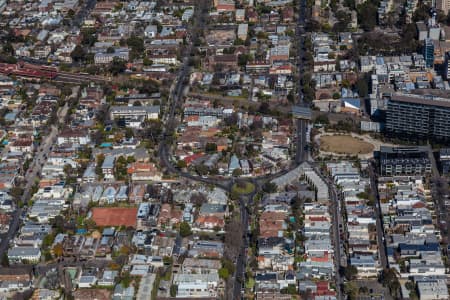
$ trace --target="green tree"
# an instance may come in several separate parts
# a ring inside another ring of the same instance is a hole
[[[353,280],[356,276],[358,272],[357,268],[354,266],[350,265],[346,267],[344,271],[344,275],[348,281]]]
[[[231,260],[224,258],[222,260],[222,269],[226,269],[228,272],[228,274],[233,274],[235,271],[235,267],[234,263]]]
[[[400,284],[397,275],[397,270],[393,268],[388,268],[390,269],[384,269],[381,275],[381,283],[389,288],[391,292],[391,295],[397,295],[398,292],[400,288]]]
[[[206,143],[205,148],[205,152],[210,153],[218,152],[217,151],[217,144],[213,143]]]
[[[369,194],[366,192],[361,192],[355,195],[357,196],[357,197],[361,199],[367,199],[369,198]]]
[[[67,13],[67,17],[71,19],[73,19],[75,15],[75,11],[71,9],[69,9]]]
[[[234,45],[244,45],[245,41],[241,40],[243,39],[238,38],[234,41]]]
[[[130,274],[129,272],[124,272],[124,274],[122,276],[121,280],[121,284],[126,288],[128,288],[129,287],[131,283],[131,279]]]
[[[14,55],[14,49],[10,42],[6,42],[3,46],[2,49],[3,53],[10,55]]]
[[[46,249],[52,245],[55,237],[53,234],[49,234],[45,236],[42,243],[42,247],[45,249]]]
[[[180,225],[180,234],[182,237],[186,237],[191,235],[192,233],[190,225],[186,222],[181,222]]]
[[[219,269],[218,273],[220,278],[225,279],[223,280],[227,280],[228,279],[230,274],[229,275],[229,270],[226,268],[223,268]]]
[[[117,75],[125,71],[126,69],[126,62],[118,57],[114,57],[109,67],[109,72],[113,74],[113,75]]]
[[[359,22],[361,28],[365,31],[372,31],[377,24],[377,15],[378,5],[372,2],[373,0],[372,1],[368,1],[358,5],[357,7],[358,19],[358,24]]]
[[[201,176],[206,175],[208,173],[208,169],[205,165],[201,164],[200,164],[195,167],[196,172]]]
[[[238,177],[243,175],[242,169],[238,168],[237,168],[233,170],[232,174],[234,177]]]
[[[289,284],[288,287],[281,290],[281,293],[284,294],[296,295],[297,293],[297,289],[295,285],[293,284]]]
[[[88,28],[81,31],[82,40],[81,43],[86,46],[91,47],[97,42],[97,37],[96,33],[95,28]]]
[[[102,169],[102,165],[105,159],[105,156],[103,154],[99,154],[97,157],[97,162],[95,170],[96,174],[101,178],[103,178],[104,175]]]
[[[329,120],[327,115],[326,114],[322,114],[318,116],[315,119],[314,123],[327,125],[329,124]]]
[[[84,60],[86,56],[86,53],[82,46],[78,45],[77,45],[71,53],[71,57],[74,61],[79,62]]]
[[[363,78],[359,78],[356,84],[356,88],[360,97],[364,97],[364,98],[368,96],[368,81],[365,79],[367,78],[361,77]]]
[[[127,176],[127,167],[128,163],[126,158],[123,156],[121,156],[116,160],[115,165],[115,174],[117,179],[120,180],[126,180]]]
[[[347,296],[349,300],[351,300],[356,299],[358,292],[358,288],[354,282],[346,282],[344,285],[344,292]]]
[[[174,298],[175,298],[177,293],[178,287],[177,285],[171,285],[170,288],[170,296]]]
[[[277,186],[276,184],[269,181],[265,182],[262,188],[264,192],[269,193],[275,193],[277,190]]]
[[[415,12],[413,14],[413,18],[412,18],[414,22],[422,21],[426,21],[430,16],[430,8],[431,8],[428,4],[423,1],[419,1],[418,5]]]
[[[180,169],[186,168],[187,166],[186,162],[183,160],[178,160],[177,163],[177,167]]]
[[[136,58],[141,57],[145,50],[144,43],[143,39],[137,36],[131,36],[131,37],[127,39],[127,45],[131,48],[130,55],[131,59],[135,59]]]
[[[9,267],[10,263],[9,265],[9,260],[6,252],[4,253],[3,254],[1,264],[4,267]]]
[[[253,57],[249,54],[240,54],[238,57],[238,65],[242,67],[245,67],[247,65],[248,61],[250,61],[252,58]]]
[[[131,139],[134,135],[134,134],[132,129],[127,127],[125,130],[125,138],[127,139]]]

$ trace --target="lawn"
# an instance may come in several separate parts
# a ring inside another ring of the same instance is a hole
[[[364,154],[368,154],[374,150],[374,146],[369,143],[349,135],[326,135],[320,137],[320,149],[321,151],[337,153],[338,154],[347,154],[351,155]]]
[[[241,182],[234,184],[232,188],[232,192],[237,194],[240,195],[244,195],[252,193],[254,191],[255,187],[252,183],[248,182]]]

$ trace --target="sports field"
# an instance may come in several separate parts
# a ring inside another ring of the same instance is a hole
[[[369,143],[349,135],[325,135],[320,137],[320,149],[321,151],[337,153],[338,154],[350,154],[348,155],[366,154],[371,152],[374,150],[374,146]]]

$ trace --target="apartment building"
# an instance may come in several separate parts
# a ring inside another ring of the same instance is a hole
[[[426,139],[432,139],[446,141],[450,139],[450,98],[440,98],[431,96],[399,94],[394,94],[388,102],[386,116],[386,124],[385,128],[388,135],[399,137],[406,137]]]

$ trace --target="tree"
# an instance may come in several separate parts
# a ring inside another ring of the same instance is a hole
[[[220,278],[225,279],[223,280],[227,280],[228,279],[230,274],[229,273],[228,269],[226,268],[223,268],[219,269],[218,273]]]
[[[127,39],[127,44],[131,49],[130,53],[131,59],[134,59],[138,57],[142,56],[145,50],[144,43],[143,39],[137,36],[131,36],[131,37]]]
[[[226,269],[228,272],[228,274],[233,274],[235,271],[235,265],[230,259],[224,258],[221,260],[222,264],[222,268]]]
[[[252,56],[249,54],[240,54],[238,57],[238,65],[242,67],[246,66],[249,60],[251,60]]]
[[[369,198],[369,194],[368,193],[364,191],[365,192],[360,192],[357,194],[356,195],[358,198],[363,199],[367,199]]]
[[[369,291],[367,287],[365,286],[361,286],[359,289],[359,293],[360,295],[364,295],[368,293]]]
[[[115,48],[113,47],[108,47],[106,51],[106,52],[110,54],[115,53]]]
[[[124,274],[122,276],[121,280],[121,284],[126,288],[128,288],[130,286],[131,280],[130,273],[128,272],[124,272]]]
[[[418,5],[415,12],[414,11],[413,16],[412,18],[414,22],[423,21],[427,21],[427,20],[430,16],[430,6],[422,1],[421,0],[418,4]]]
[[[149,66],[153,65],[153,61],[146,57],[144,57],[143,61],[143,65],[145,66]]]
[[[176,285],[171,285],[170,288],[170,296],[174,298],[176,297],[178,286]]]
[[[377,23],[377,15],[378,5],[376,5],[370,1],[367,1],[357,6],[358,19],[358,23],[359,23],[361,28],[365,31],[372,31],[376,25]]]
[[[10,42],[6,42],[3,46],[2,49],[3,53],[10,55],[14,55],[14,49]]]
[[[104,175],[102,169],[102,165],[105,159],[105,156],[103,154],[99,154],[97,157],[97,162],[95,170],[96,174],[100,177],[102,177]]]
[[[284,294],[296,295],[297,293],[297,289],[295,285],[293,284],[289,284],[288,287],[281,290],[281,293]]]
[[[217,144],[213,143],[206,143],[205,148],[205,152],[210,153],[218,152],[217,151]]]
[[[72,176],[77,174],[73,174],[74,170],[70,164],[66,164],[65,166],[64,164],[63,170],[66,176],[67,177]]]
[[[53,243],[55,237],[54,234],[49,234],[45,236],[42,243],[42,247],[45,249],[51,246]]]
[[[191,194],[190,202],[196,206],[196,207],[200,207],[205,203],[207,202],[207,198],[203,193],[197,192],[195,192]]]
[[[71,19],[73,19],[75,15],[75,11],[73,9],[69,9],[67,13],[67,17]]]
[[[7,253],[5,253],[7,252],[3,253],[1,264],[4,267],[9,267],[9,261]]]
[[[115,174],[117,179],[120,180],[125,180],[127,176],[127,167],[128,163],[125,157],[123,156],[121,156],[116,160],[115,165]]]
[[[23,188],[19,187],[14,187],[10,189],[9,193],[13,198],[16,201],[20,200],[20,199],[22,196],[24,191]]]
[[[187,167],[187,165],[185,161],[183,160],[178,160],[177,163],[177,168],[182,169]]]
[[[201,176],[206,175],[208,173],[208,169],[205,165],[201,164],[200,164],[195,167],[196,172]]]
[[[97,42],[97,38],[95,28],[88,28],[81,31],[82,40],[81,41],[82,46],[83,45],[87,45],[85,46],[91,47]]]
[[[53,248],[52,250],[54,255],[56,256],[54,257],[61,257],[63,254],[64,249],[62,244],[61,243],[57,243]]]
[[[269,193],[275,193],[277,190],[277,186],[276,184],[269,181],[265,183],[264,184],[262,188],[264,192]]]
[[[360,77],[362,78],[359,78],[356,84],[356,88],[360,97],[364,97],[364,98],[368,96],[368,82],[365,77]]]
[[[234,45],[244,45],[245,41],[241,40],[243,39],[238,38],[234,41]]]
[[[353,10],[357,7],[356,6],[355,0],[344,0],[344,6],[345,6],[351,9],[352,10]]]
[[[262,102],[259,107],[258,111],[262,114],[269,114],[270,112],[270,107],[268,102]]]
[[[229,259],[234,259],[238,255],[242,245],[243,239],[243,225],[239,218],[233,218],[225,225],[225,235],[224,240],[225,250],[224,256]],[[228,267],[231,275],[235,271],[232,270]],[[225,267],[228,262],[224,261],[226,262],[222,262]]]
[[[86,53],[82,46],[78,45],[74,48],[74,49],[71,54],[71,57],[74,61],[79,62],[84,60],[86,56]]]
[[[191,235],[192,233],[190,225],[186,222],[181,222],[180,225],[180,234],[182,237],[186,237]]]
[[[125,138],[127,139],[131,139],[134,135],[133,130],[130,128],[126,128],[125,133]]]
[[[358,288],[354,282],[346,282],[344,285],[344,292],[347,296],[349,300],[351,300],[356,299],[358,291]]]
[[[314,123],[320,124],[327,125],[329,124],[329,120],[327,115],[326,114],[322,114],[318,116],[315,119]]]
[[[348,281],[353,280],[356,276],[358,272],[357,268],[354,266],[350,265],[346,267],[344,271],[344,275]]]
[[[238,177],[243,175],[242,169],[241,168],[237,168],[233,170],[232,174],[234,177]]]
[[[113,75],[117,75],[120,73],[124,72],[126,69],[126,62],[118,57],[114,57],[109,67],[109,72],[113,74]]]
[[[398,292],[400,288],[400,284],[397,275],[397,270],[393,268],[388,268],[390,269],[384,269],[381,275],[381,282],[384,286],[388,286],[391,292],[391,295],[397,295]]]

